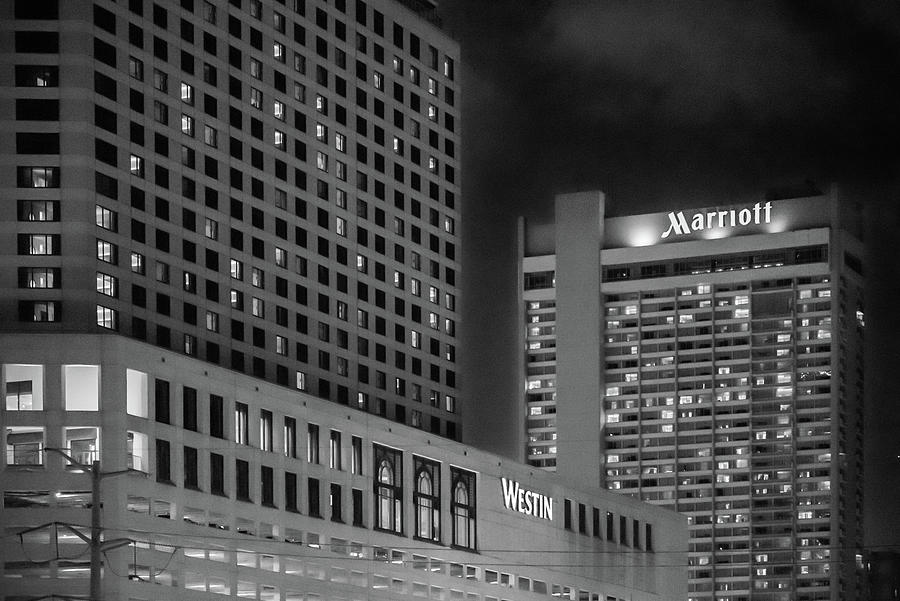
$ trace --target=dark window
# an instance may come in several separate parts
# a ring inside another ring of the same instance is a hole
[[[321,517],[320,510],[320,484],[318,479],[310,477],[307,481],[308,487],[308,514],[313,517]]]
[[[284,506],[285,510],[295,512],[299,511],[297,489],[297,477],[296,473],[286,472],[284,474]]]
[[[188,387],[183,387],[183,427],[188,430],[194,431],[198,431],[197,389]]]
[[[272,467],[266,466],[261,466],[260,470],[261,486],[261,491],[260,500],[261,504],[265,506],[274,507],[274,472]]]
[[[216,495],[225,495],[225,458],[217,453],[209,453],[209,487],[211,492]]]
[[[329,501],[331,516],[331,520],[335,522],[343,522],[342,513],[342,492],[341,485],[332,483],[330,484]]]
[[[34,98],[22,99],[16,99],[16,120],[23,120],[48,121],[55,121],[59,120],[59,100],[55,99],[38,99]],[[113,113],[113,126],[112,131],[115,132],[115,116]]]
[[[16,86],[21,87],[58,87],[59,71],[59,67],[51,65],[16,65],[15,72]]]
[[[235,474],[236,494],[237,500],[251,502],[250,491],[249,462],[237,459],[235,463]]]
[[[210,395],[210,406],[209,410],[210,426],[210,435],[221,439],[225,439],[224,414],[224,401],[222,397],[217,395]]]
[[[184,486],[187,488],[191,488],[195,489],[199,488],[198,473],[198,452],[196,448],[185,446],[184,449]]]
[[[169,382],[160,379],[156,379],[154,388],[155,392],[155,418],[157,422],[171,424],[170,405],[170,389]]]
[[[59,133],[16,133],[16,152],[19,154],[59,154],[60,150]]]
[[[156,439],[156,479],[158,482],[171,483],[171,469],[170,444],[167,440]]]
[[[59,33],[51,31],[15,31],[15,51],[19,53],[50,53],[55,54],[59,52]],[[106,46],[112,49],[113,55],[113,66],[115,66],[115,49],[106,43]]]

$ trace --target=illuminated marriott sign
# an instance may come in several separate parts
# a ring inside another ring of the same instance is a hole
[[[767,224],[771,222],[771,213],[772,203],[767,201],[764,205],[758,202],[751,208],[746,208],[738,210],[733,209],[700,213],[696,213],[688,220],[685,216],[683,211],[668,213],[669,223],[668,229],[660,237],[664,239],[672,235],[683,235],[705,230],[720,228]]]
[[[553,521],[553,499],[544,495],[522,488],[518,482],[501,478],[501,482],[504,504],[507,509],[535,517]]]

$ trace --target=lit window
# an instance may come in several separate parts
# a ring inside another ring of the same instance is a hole
[[[274,145],[276,149],[282,150],[286,150],[286,138],[285,133],[281,131],[276,129],[274,132]]]
[[[253,267],[251,271],[251,285],[257,288],[264,288],[265,273],[261,268]]]
[[[97,239],[97,259],[103,262],[114,264],[117,262],[117,246],[109,242]]]
[[[384,79],[383,75],[379,72],[373,70],[373,84],[376,89],[380,90],[384,90]]]
[[[328,170],[328,156],[324,153],[320,151],[317,151],[317,167],[319,170],[327,172]]]
[[[287,252],[284,248],[275,247],[275,262],[277,266],[285,268],[287,267]]]
[[[420,74],[419,69],[413,66],[410,66],[408,75],[411,82],[417,86],[420,82]]]
[[[421,348],[421,344],[422,338],[421,333],[415,330],[410,330],[410,345],[414,348]]]
[[[255,88],[251,87],[250,92],[250,105],[257,109],[261,109],[262,107],[263,96],[261,91]]]
[[[335,149],[341,152],[346,152],[346,136],[343,134],[335,132]]]
[[[208,311],[206,313],[206,330],[213,332],[219,332],[219,316],[216,312]]]
[[[294,57],[294,70],[300,73],[305,74],[306,70],[306,61],[305,56],[295,52]]]
[[[306,99],[306,89],[304,85],[299,83],[294,83],[294,98],[299,102],[304,103]]]
[[[97,272],[96,277],[96,289],[98,293],[112,297],[117,297],[117,286],[118,282],[116,277],[111,275],[100,272]]]
[[[189,136],[193,137],[194,133],[194,118],[185,114],[182,114],[181,121],[181,128],[183,133]]]
[[[145,274],[145,258],[143,254],[136,252],[131,252],[131,271],[136,274],[143,275]]]
[[[218,240],[218,223],[214,220],[206,217],[205,222],[205,228],[204,232],[206,237],[213,240]]]
[[[316,94],[316,111],[322,114],[327,115],[328,111],[328,103],[327,98],[321,95]]]
[[[437,82],[434,78],[428,77],[428,90],[429,94],[434,95],[438,95],[439,87]]]
[[[250,74],[253,78],[258,79],[262,79],[262,64],[259,60],[250,58],[249,62],[249,66]]]
[[[284,63],[286,59],[286,55],[285,48],[284,44],[277,42],[273,42],[273,56],[279,63]]]
[[[144,160],[142,157],[131,154],[130,157],[130,171],[132,175],[143,178],[144,176]]]
[[[230,271],[231,277],[238,280],[242,280],[243,276],[243,265],[241,261],[234,259],[230,259]]]
[[[429,104],[428,107],[427,112],[429,120],[434,121],[438,121],[438,110],[435,105]]]
[[[341,236],[346,237],[347,233],[347,224],[346,219],[340,217],[336,217],[335,230],[337,234]]]
[[[204,142],[209,146],[216,148],[218,138],[217,134],[217,130],[211,126],[205,125],[204,128]]]
[[[183,82],[181,84],[181,98],[183,102],[189,105],[193,106],[194,102],[194,90],[193,86],[187,83]]]
[[[97,305],[96,309],[97,315],[97,325],[104,328],[115,330],[118,328],[117,317],[117,311],[111,308],[100,305]]]
[[[273,104],[273,115],[276,119],[284,121],[285,117],[285,106],[283,102],[275,100]]]

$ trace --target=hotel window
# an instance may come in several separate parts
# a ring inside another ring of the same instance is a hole
[[[352,436],[351,441],[351,473],[358,475],[362,473],[363,458],[362,457],[362,439],[356,436]]]
[[[263,300],[256,297],[252,297],[251,302],[251,312],[254,317],[263,318],[265,317],[265,304]]]
[[[31,222],[44,221],[59,221],[59,206],[58,201],[38,200],[18,200],[18,220]]]
[[[311,464],[319,464],[319,426],[315,424],[308,424],[307,441],[307,462]]]
[[[230,259],[230,272],[231,278],[239,280],[243,280],[243,264],[241,261],[234,259]]]
[[[284,419],[283,428],[283,453],[286,457],[293,458],[297,458],[297,435],[296,422],[295,418],[286,416]]]
[[[297,389],[303,391],[307,390],[307,377],[306,373],[301,371],[297,371],[295,375],[296,376],[295,385]]]
[[[335,149],[341,152],[346,152],[346,136],[341,133],[335,133]]]
[[[160,261],[155,261],[155,273],[156,281],[163,283],[168,284],[170,280],[170,272],[169,265],[165,263]]]
[[[117,231],[117,213],[100,205],[96,205],[95,212],[95,221],[96,225],[104,229],[109,230],[114,232]]]
[[[96,273],[96,289],[98,293],[115,298],[117,297],[118,291],[117,286],[118,282],[115,276],[110,275],[99,272]]]
[[[171,483],[171,469],[170,444],[167,440],[156,439],[156,479],[158,482]]]
[[[18,271],[19,288],[42,289],[60,288],[60,269],[56,268],[20,267]]]
[[[7,465],[43,465],[44,427],[17,426],[8,426],[6,430]]]
[[[181,128],[183,133],[191,137],[195,136],[194,135],[194,121],[193,117],[183,114],[182,113],[181,122]]]
[[[143,61],[132,56],[129,56],[129,74],[131,77],[140,81],[143,81],[144,73],[144,68]]]
[[[18,173],[17,184],[19,188],[58,188],[60,184],[60,167],[18,167]]]
[[[249,412],[247,404],[239,402],[235,402],[234,419],[235,436],[234,441],[238,444],[245,445],[249,445]]]
[[[374,525],[376,529],[402,534],[402,500],[403,496],[402,483],[402,455],[400,451],[377,445],[373,445],[374,463],[374,486],[375,490],[374,507]]]
[[[97,321],[97,325],[101,327],[114,330],[118,330],[117,311],[114,309],[100,305],[96,305]]]
[[[219,316],[216,312],[208,311],[206,313],[206,330],[213,332],[219,332]]]
[[[60,252],[60,239],[59,235],[43,234],[18,234],[19,255],[58,255]]]
[[[4,368],[6,383],[6,410],[11,411],[35,411],[43,409],[43,365],[29,365],[7,364]]]
[[[342,492],[340,484],[330,483],[329,499],[329,503],[331,514],[331,520],[335,522],[343,522],[342,515]],[[345,552],[345,550],[338,548],[333,548],[332,552]]]
[[[277,42],[273,42],[273,56],[278,62],[283,63],[286,61],[286,53],[284,44]]]
[[[273,415],[271,411],[260,409],[259,428],[259,446],[261,450],[270,452],[273,451]]]
[[[77,428],[65,428],[63,435],[63,448],[67,449],[69,453],[75,461],[70,461],[69,466],[78,463],[88,465],[100,459],[99,438],[99,428]]]
[[[328,170],[328,155],[320,151],[317,151],[317,168],[322,171],[327,172]]]
[[[476,494],[474,473],[451,467],[451,486],[452,490],[451,505],[452,545],[470,549],[476,549],[476,508],[475,504]]]
[[[427,109],[428,119],[434,122],[437,122],[439,118],[439,115],[437,107],[435,105],[429,104]]]
[[[240,459],[236,459],[235,464],[235,475],[236,497],[238,500],[250,502],[251,501],[250,492],[250,486],[249,463],[246,461]]]
[[[440,465],[433,461],[415,456],[413,458],[415,487],[414,491],[415,521],[415,538],[436,542],[440,542]]]
[[[337,234],[345,238],[347,234],[347,226],[346,219],[340,217],[336,217],[335,226],[335,230]]]
[[[329,466],[331,469],[342,470],[342,465],[341,432],[334,430],[330,430],[329,453]]]
[[[275,341],[275,349],[277,354],[281,356],[288,356],[288,339],[285,337],[276,334]]]
[[[168,75],[164,72],[154,68],[153,73],[153,85],[155,89],[163,93],[168,93]]]
[[[218,138],[216,129],[208,125],[204,125],[204,141],[206,145],[216,148]]]
[[[316,100],[315,105],[316,111],[324,115],[328,115],[328,100],[324,96],[316,94]]]

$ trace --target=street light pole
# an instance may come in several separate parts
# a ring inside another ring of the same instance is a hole
[[[103,601],[102,582],[102,552],[106,549],[123,545],[121,540],[109,541],[105,546],[102,541],[101,489],[100,485],[102,479],[129,473],[141,473],[132,469],[120,470],[109,472],[100,472],[100,460],[93,460],[90,466],[78,461],[61,449],[55,448],[47,448],[43,450],[59,454],[81,470],[90,472],[92,481],[91,514],[91,534],[88,542],[90,550],[90,590],[89,595],[91,601]]]

